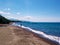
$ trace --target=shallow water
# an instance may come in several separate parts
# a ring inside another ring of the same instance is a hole
[[[39,23],[33,22],[15,22],[19,25],[22,25],[28,27],[29,27],[35,30],[41,31],[47,34],[60,37],[60,23],[47,23],[39,22],[41,23],[37,22]]]
[[[12,25],[19,26],[21,26],[23,28],[29,29],[29,31],[31,31],[43,37],[53,41],[54,42],[58,42],[60,45],[60,23],[45,23],[41,22],[43,23],[39,22],[41,23],[29,22],[16,22]]]

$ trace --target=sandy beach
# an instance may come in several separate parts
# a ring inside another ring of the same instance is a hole
[[[59,45],[57,44],[42,38],[35,34],[29,31],[26,31],[28,30],[20,27],[9,25],[5,24],[7,25],[4,25],[0,24],[0,45]]]

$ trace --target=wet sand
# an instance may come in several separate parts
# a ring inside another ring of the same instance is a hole
[[[0,25],[0,45],[59,45],[57,44],[52,42],[41,37],[40,37],[36,34],[35,33],[31,32],[26,29],[20,27],[9,25],[2,25],[4,26]]]

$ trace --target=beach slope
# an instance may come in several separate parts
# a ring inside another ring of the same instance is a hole
[[[50,41],[44,40],[46,39],[41,38],[35,34],[29,31],[26,31],[28,30],[20,27],[9,25],[0,25],[0,45],[58,45]]]

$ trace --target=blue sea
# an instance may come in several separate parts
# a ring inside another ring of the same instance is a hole
[[[23,26],[28,27],[34,30],[43,32],[44,33],[47,35],[53,36],[50,38],[54,37],[55,38],[55,37],[58,38],[59,38],[59,40],[57,39],[58,42],[60,42],[60,26],[60,22],[29,22],[25,21],[21,21],[19,22],[15,22],[15,24]],[[54,40],[55,40],[56,39],[54,39]]]

